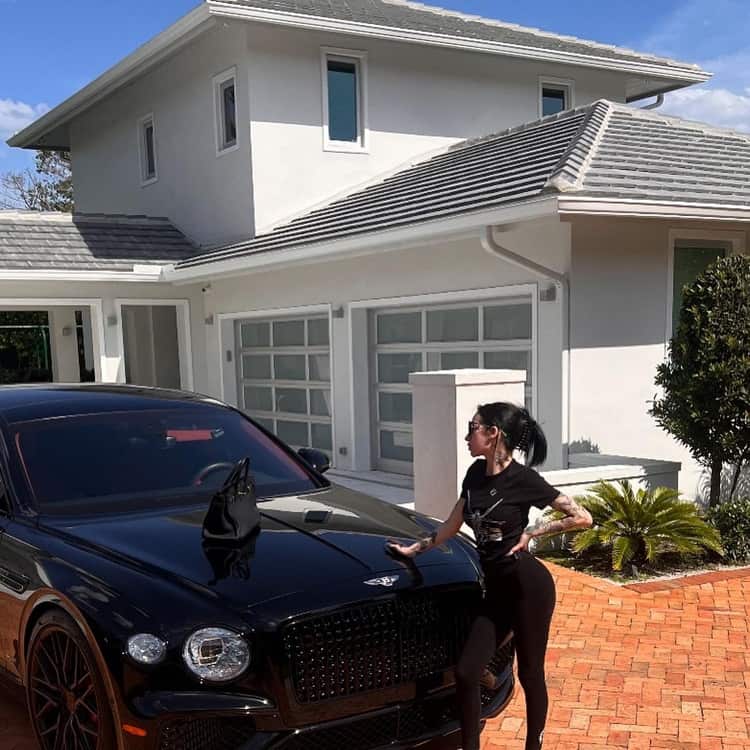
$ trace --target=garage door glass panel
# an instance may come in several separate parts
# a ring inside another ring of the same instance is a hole
[[[422,355],[418,353],[399,353],[395,354],[384,354],[378,355],[378,380],[382,383],[408,383],[408,377],[411,372],[421,371],[422,367]]]
[[[309,379],[315,381],[330,382],[330,357],[326,354],[324,355],[309,355]]]
[[[242,358],[243,377],[247,379],[262,380],[267,380],[271,378],[271,359],[269,355],[244,355]]]
[[[329,390],[310,390],[310,414],[317,416],[322,416],[331,417],[331,395]]]
[[[477,308],[465,309],[427,311],[427,342],[476,341],[479,335],[479,321]]]
[[[279,321],[273,323],[273,347],[300,346],[305,346],[305,320],[294,320],[292,321]]]
[[[532,314],[531,305],[527,304],[512,304],[484,307],[484,338],[488,340],[499,340],[503,341],[514,340],[527,340],[531,338],[532,330]]]
[[[272,389],[269,387],[251,387],[245,386],[244,393],[245,408],[251,411],[271,411],[273,407],[273,400]]]
[[[380,453],[382,457],[387,459],[409,463],[413,462],[413,441],[412,434],[408,432],[397,432],[382,430],[380,433]]]
[[[241,343],[243,348],[269,347],[270,343],[270,326],[268,322],[253,322],[251,323],[245,323],[241,325]]]
[[[274,375],[276,380],[307,380],[306,369],[306,361],[304,355],[278,355],[274,357]]]
[[[399,393],[381,392],[379,395],[379,417],[381,422],[411,423],[412,419],[412,395],[409,393]]]
[[[308,424],[304,422],[277,420],[276,425],[276,433],[279,438],[291,446],[296,448],[303,447],[309,447],[308,430]]]
[[[530,351],[503,351],[501,352],[486,352],[484,356],[484,367],[487,369],[511,369],[515,370],[522,369],[527,371],[527,383],[531,383]]]
[[[476,352],[448,352],[440,354],[440,368],[446,370],[472,368],[478,368],[479,364],[479,354]]]
[[[283,412],[299,414],[307,414],[308,410],[307,403],[307,391],[302,389],[278,388],[278,386],[275,390],[276,399],[275,402],[275,410],[278,412]]]
[[[422,342],[422,325],[420,312],[413,313],[391,313],[378,315],[377,322],[377,340],[378,344],[401,343],[411,343]]]
[[[307,321],[308,331],[308,346],[329,346],[329,322],[327,318],[321,318]]]
[[[324,451],[332,451],[332,429],[330,424],[325,424],[311,423],[311,437],[312,447]]]

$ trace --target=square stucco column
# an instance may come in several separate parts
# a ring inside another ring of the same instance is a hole
[[[413,433],[415,509],[443,521],[453,508],[460,493],[462,480],[472,460],[465,442],[468,421],[473,417],[479,404],[502,401],[523,405],[526,372],[522,370],[501,370],[464,369],[460,370],[411,373],[409,379],[413,395]]]

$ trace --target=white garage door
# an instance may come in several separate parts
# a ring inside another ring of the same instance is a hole
[[[332,458],[332,424],[329,325],[328,317],[310,316],[290,318],[241,320],[236,323],[236,336],[239,395],[241,408],[294,448],[311,447],[320,449]]]
[[[444,305],[426,308],[393,308],[373,311],[371,323],[372,361],[374,448],[377,469],[411,474],[413,458],[412,425],[412,397],[408,379],[410,372],[465,368],[522,369],[527,370],[526,405],[531,409],[532,373],[532,353],[534,349],[532,298],[526,296],[495,300],[474,304]]]

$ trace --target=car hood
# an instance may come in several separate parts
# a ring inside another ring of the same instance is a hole
[[[363,580],[388,571],[402,568],[403,564],[386,553],[384,544],[388,539],[413,540],[430,529],[430,522],[421,516],[348,489],[333,485],[327,489],[310,494],[269,499],[259,502],[262,517],[261,528],[241,548],[203,543],[202,526],[207,507],[183,507],[82,519],[46,518],[43,523],[78,544],[95,549],[97,553],[140,569],[148,575],[167,577],[218,596],[231,606],[243,609],[274,598],[350,580]],[[415,563],[418,568],[469,562],[467,554],[456,541],[419,555]]]

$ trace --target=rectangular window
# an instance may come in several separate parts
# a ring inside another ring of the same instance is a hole
[[[358,151],[364,150],[365,132],[365,72],[366,54],[357,52],[324,50],[323,57],[324,102],[324,146],[331,150]]]
[[[729,252],[729,244],[725,242],[706,240],[696,240],[694,241],[679,241],[675,243],[674,250],[673,280],[672,333],[676,332],[678,324],[683,298],[683,291],[685,287],[691,285],[703,271],[720,258],[726,257]]]
[[[238,125],[236,91],[236,69],[232,68],[214,77],[213,81],[214,91],[216,142],[217,155],[234,149],[238,144]]]
[[[540,79],[539,88],[540,103],[539,105],[541,117],[546,117],[570,109],[574,106],[573,99],[573,81],[554,79]]]
[[[153,115],[147,115],[139,121],[139,145],[141,165],[141,180],[142,184],[149,184],[157,179],[157,164],[156,151],[155,128]]]

